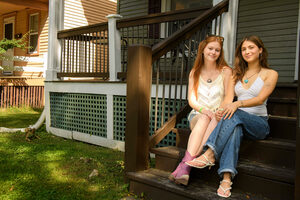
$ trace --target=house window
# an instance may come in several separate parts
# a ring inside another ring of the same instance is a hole
[[[38,33],[39,19],[39,15],[38,13],[34,13],[34,14],[29,15],[29,45],[31,48],[29,50],[29,54],[38,53]]]
[[[212,6],[212,0],[172,0],[171,3],[171,10],[175,10],[188,9],[200,7],[207,6]]]

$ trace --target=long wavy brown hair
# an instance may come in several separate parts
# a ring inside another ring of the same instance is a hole
[[[217,60],[216,61],[217,66],[219,69],[223,67],[224,66],[228,66],[228,65],[224,58],[223,45],[223,37],[217,36],[207,36],[205,40],[201,41],[198,47],[198,51],[197,56],[192,69],[194,83],[193,88],[197,98],[197,89],[199,84],[199,80],[200,74],[204,64],[204,59],[203,52],[208,43],[217,41],[220,44],[221,48],[220,54]]]
[[[259,63],[261,67],[266,68],[270,68],[268,62],[268,53],[262,41],[258,36],[252,35],[251,36],[247,36],[242,39],[236,49],[235,54],[235,63],[233,71],[235,80],[238,81],[238,80],[242,80],[243,77],[248,68],[248,64],[244,59],[242,55],[242,49],[241,51],[242,46],[245,41],[250,41],[254,43],[257,47],[262,49],[262,52],[259,57]]]

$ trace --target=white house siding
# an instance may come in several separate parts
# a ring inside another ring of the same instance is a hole
[[[271,67],[279,72],[279,82],[294,82],[294,77],[297,36],[298,17],[299,7],[299,0],[284,0],[286,1],[278,0],[240,0],[239,3],[237,37],[237,44],[246,35],[251,35],[253,34],[259,36],[263,41],[269,53],[269,63]]]

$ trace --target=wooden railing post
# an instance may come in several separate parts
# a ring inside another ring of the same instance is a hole
[[[127,80],[127,89],[126,112],[126,120],[125,143],[125,172],[132,172],[147,169],[149,161],[149,116],[150,98],[152,78],[152,52],[150,47],[143,45],[134,45],[128,47],[128,57]]]
[[[121,36],[120,32],[116,27],[116,21],[121,18],[122,18],[122,16],[117,14],[112,14],[105,17],[109,18],[108,19],[108,29],[109,37],[108,35],[109,43],[109,77],[110,81],[117,81],[117,73],[120,72],[121,72]]]

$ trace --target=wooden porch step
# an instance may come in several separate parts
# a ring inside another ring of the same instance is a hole
[[[269,138],[265,140],[252,141],[250,140],[244,140],[241,145],[240,152],[240,158],[245,159],[251,160],[259,162],[263,162],[265,164],[269,164],[279,166],[283,168],[295,169],[296,146],[296,142],[295,141],[280,139],[273,139]]]
[[[270,97],[268,100],[267,105],[268,113],[272,115],[276,115],[290,117],[296,117],[297,115],[297,102],[296,98],[292,98],[274,97]]]
[[[162,200],[172,199],[173,200],[189,200],[193,199],[202,200],[223,200],[224,198],[217,196],[216,191],[218,186],[218,182],[214,185],[209,185],[202,180],[198,179],[192,182],[186,187],[175,184],[168,180],[169,172],[161,170],[155,169],[150,169],[145,171],[135,172],[128,172],[127,176],[130,180],[130,191],[136,193],[134,194],[139,194],[143,193],[145,195],[145,199]],[[234,187],[230,199],[235,200],[248,199],[263,200],[267,200],[269,199],[260,195],[252,195],[254,194],[244,192]]]
[[[294,169],[286,168],[283,163],[283,166],[278,166],[241,158],[237,168],[238,174],[234,180],[234,187],[240,190],[264,195],[272,199],[292,199],[294,190],[294,181],[295,173]],[[153,149],[150,152],[155,153],[156,161],[156,168],[162,170],[171,172],[175,169],[178,163],[181,159],[185,151],[185,149],[174,147],[163,147],[159,148]],[[190,182],[197,181],[197,179],[201,179],[209,184],[212,184],[219,181],[219,178],[217,174],[218,164],[214,168],[213,166],[212,170],[204,169],[200,170],[195,168],[192,169],[192,174]],[[252,156],[249,154],[248,158]],[[265,152],[261,152],[262,154]],[[286,159],[289,163],[288,159]]]
[[[268,120],[270,128],[270,133],[269,137],[276,138],[294,140],[296,140],[296,125],[297,121],[296,117],[289,117],[283,116],[269,115],[269,120]]]
[[[266,140],[254,141],[244,140],[241,146],[240,153],[240,159],[246,159],[255,162],[259,162],[267,165],[271,165],[276,166],[283,169],[288,169],[295,170],[296,143],[292,141],[282,140]],[[171,171],[175,169],[178,163],[184,155],[186,149],[171,146],[167,147],[152,148],[150,151],[156,155],[156,168],[161,169],[167,171]]]
[[[271,98],[273,97],[277,98],[279,97],[283,97],[291,99],[296,99],[297,97],[297,90],[298,84],[296,83],[277,83],[276,87],[270,96]]]
[[[283,139],[296,141],[296,117],[289,117],[283,116],[269,115],[269,119],[268,122],[270,126],[270,133],[268,137],[276,139]],[[179,128],[175,128],[171,131],[175,133],[176,133],[176,143],[178,147],[186,148],[187,143],[190,133],[190,129]]]

